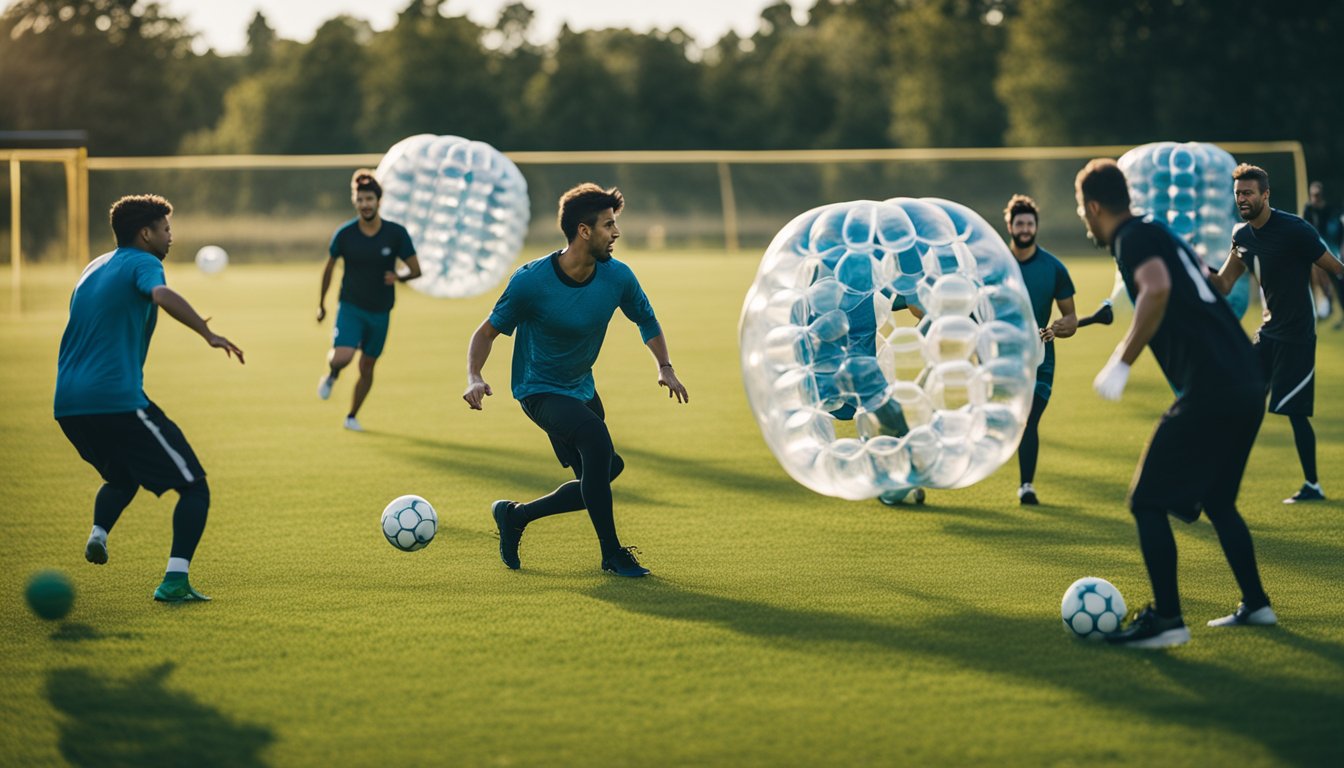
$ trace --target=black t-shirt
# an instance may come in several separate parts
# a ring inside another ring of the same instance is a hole
[[[344,258],[345,264],[339,297],[340,301],[371,312],[389,312],[395,303],[395,287],[384,283],[384,273],[394,271],[397,259],[407,260],[416,254],[407,229],[399,224],[384,219],[377,234],[369,237],[360,231],[358,218],[349,221],[335,232],[328,251],[332,258]]]
[[[1239,224],[1233,231],[1232,255],[1239,257],[1260,283],[1265,299],[1268,318],[1259,331],[1262,336],[1291,343],[1308,343],[1315,339],[1316,316],[1310,281],[1313,263],[1328,250],[1314,229],[1300,217],[1272,208],[1270,217],[1258,230],[1247,223]]]
[[[1161,323],[1148,345],[1167,379],[1178,393],[1212,396],[1238,391],[1239,386],[1256,391],[1263,391],[1263,381],[1253,348],[1227,302],[1207,280],[1200,261],[1187,244],[1165,227],[1149,218],[1133,218],[1120,225],[1112,239],[1111,249],[1131,300],[1138,295],[1133,273],[1151,258],[1161,258],[1170,276],[1171,290]]]

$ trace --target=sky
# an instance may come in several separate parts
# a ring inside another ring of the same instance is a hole
[[[536,14],[533,24],[534,43],[552,40],[564,22],[576,30],[622,27],[642,32],[679,26],[702,45],[710,45],[730,29],[745,37],[756,32],[760,11],[776,0],[523,0]],[[398,12],[407,6],[410,0],[158,0],[168,14],[185,20],[189,30],[198,33],[197,49],[213,48],[221,54],[240,53],[246,45],[246,27],[258,9],[282,38],[308,42],[322,22],[342,14],[369,21],[376,31],[390,28]],[[501,9],[510,0],[448,0],[441,10],[447,15],[464,15],[482,25],[493,26]],[[801,21],[814,0],[790,0],[796,17]]]

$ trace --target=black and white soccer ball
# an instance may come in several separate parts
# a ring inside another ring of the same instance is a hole
[[[415,495],[404,495],[392,501],[383,511],[381,519],[382,532],[390,544],[403,551],[415,551],[423,548],[431,542],[436,534],[438,525],[438,517],[430,503],[423,498]]]
[[[1061,605],[1061,615],[1064,626],[1078,637],[1090,640],[1100,640],[1119,629],[1127,611],[1125,600],[1117,588],[1107,580],[1097,577],[1083,577],[1070,585],[1064,594]]]

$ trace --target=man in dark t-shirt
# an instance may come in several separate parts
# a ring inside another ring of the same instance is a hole
[[[1330,253],[1315,230],[1300,217],[1269,207],[1269,177],[1263,169],[1243,163],[1233,171],[1234,190],[1240,216],[1246,222],[1234,229],[1231,253],[1219,272],[1209,281],[1225,295],[1238,278],[1249,269],[1259,282],[1265,300],[1264,321],[1256,335],[1255,348],[1269,394],[1268,411],[1289,417],[1306,482],[1285,504],[1325,499],[1317,475],[1315,437],[1309,418],[1313,414],[1316,329],[1316,316],[1311,287],[1312,266],[1319,266],[1337,278],[1344,276],[1344,265]]]
[[[1210,621],[1209,626],[1268,625],[1277,621],[1260,581],[1249,530],[1234,505],[1245,466],[1263,416],[1263,384],[1252,348],[1227,302],[1214,291],[1191,248],[1161,224],[1132,215],[1126,178],[1113,160],[1099,159],[1089,162],[1076,178],[1076,197],[1090,237],[1101,246],[1109,245],[1135,309],[1130,328],[1093,384],[1104,400],[1120,400],[1133,363],[1147,346],[1179,396],[1158,422],[1130,490],[1129,504],[1138,529],[1141,550],[1153,590],[1154,602],[1125,628],[1107,637],[1112,644],[1146,648],[1179,645],[1190,640],[1181,612],[1177,581],[1177,554],[1168,514],[1193,523],[1203,511],[1209,518],[1242,593],[1242,602],[1231,615]]]
[[[317,319],[320,323],[326,317],[325,300],[337,258],[345,261],[332,347],[327,358],[329,369],[319,380],[318,397],[327,399],[341,370],[352,362],[356,349],[362,351],[359,366],[360,377],[355,386],[350,410],[343,423],[346,429],[362,431],[357,414],[372,385],[374,367],[383,350],[395,297],[395,284],[417,278],[421,272],[409,232],[399,224],[381,219],[379,212],[382,189],[370,170],[355,171],[352,181],[352,201],[358,215],[338,229],[332,239],[322,279]],[[408,271],[399,275],[396,270],[397,259],[405,262]]]
[[[1302,212],[1302,218],[1315,229],[1326,246],[1337,258],[1340,254],[1341,243],[1344,243],[1344,215],[1338,207],[1326,201],[1321,181],[1313,181],[1309,186],[1309,199]],[[1336,329],[1344,328],[1344,278],[1335,278],[1326,273],[1313,270],[1313,278],[1328,276],[1333,284],[1333,292],[1340,305],[1341,315],[1332,326]],[[1328,290],[1329,284],[1319,286]]]

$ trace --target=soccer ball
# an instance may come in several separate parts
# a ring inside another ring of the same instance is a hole
[[[54,570],[45,570],[35,574],[30,578],[25,591],[25,597],[30,607],[36,615],[45,620],[58,620],[63,618],[69,613],[75,597],[74,588],[68,577],[64,573]]]
[[[228,264],[228,254],[223,248],[212,245],[207,245],[198,250],[195,259],[196,264],[203,273],[214,274],[221,272]]]
[[[1127,610],[1126,604],[1118,589],[1107,580],[1096,577],[1083,577],[1071,584],[1064,594],[1061,606],[1061,615],[1064,626],[1079,637],[1091,640],[1101,640],[1105,635],[1118,630]]]
[[[391,502],[383,511],[381,519],[382,531],[389,543],[403,551],[414,551],[424,548],[432,541],[437,531],[438,517],[432,506],[424,498],[414,495],[404,495]]]

